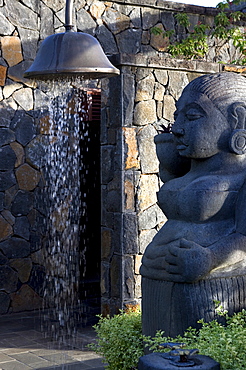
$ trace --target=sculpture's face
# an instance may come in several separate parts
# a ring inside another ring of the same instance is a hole
[[[180,155],[191,158],[208,158],[218,153],[218,152],[228,150],[228,144],[231,131],[230,125],[224,115],[218,110],[210,99],[204,94],[192,90],[188,88],[186,88],[176,105],[177,109],[175,113],[175,122],[172,128],[172,131],[176,138],[177,144],[177,149]]]

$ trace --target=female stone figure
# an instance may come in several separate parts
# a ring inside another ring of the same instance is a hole
[[[142,278],[142,294],[143,328],[144,334],[154,335],[157,329],[164,330],[166,335],[175,336],[182,333],[189,326],[197,326],[197,320],[203,318],[208,321],[214,318],[214,300],[219,300],[230,313],[246,308],[246,78],[237,74],[224,72],[219,74],[200,76],[187,85],[176,105],[175,119],[171,134],[164,134],[158,135],[156,141],[158,147],[161,173],[166,181],[158,193],[158,203],[168,219],[147,248],[143,257],[141,269]],[[174,158],[190,160],[190,167],[184,175],[180,176],[173,165]],[[165,142],[161,140],[162,135],[167,136],[176,146],[176,155],[165,157]],[[168,182],[168,172],[172,172]]]

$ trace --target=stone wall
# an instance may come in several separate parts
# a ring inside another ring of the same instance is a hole
[[[102,291],[104,312],[115,312],[125,304],[138,301],[140,297],[140,277],[138,272],[141,256],[147,244],[165,220],[156,203],[156,192],[160,185],[153,138],[161,124],[171,121],[175,102],[184,86],[199,73],[213,72],[219,68],[218,64],[177,61],[167,57],[162,39],[150,33],[151,26],[160,25],[166,29],[175,26],[180,36],[189,31],[177,28],[174,18],[175,12],[188,11],[192,26],[202,19],[211,24],[216,13],[215,9],[192,6],[157,0],[107,2],[95,0],[75,0],[74,19],[78,30],[88,32],[98,38],[107,54],[117,54],[115,62],[121,69],[122,75],[102,82],[102,92],[103,98],[101,150],[102,156]],[[37,308],[41,305],[44,264],[41,251],[46,234],[44,224],[46,213],[41,194],[44,184],[42,170],[44,163],[45,120],[41,113],[45,106],[48,92],[41,86],[37,88],[33,82],[23,78],[23,72],[31,65],[40,42],[47,36],[63,30],[65,0],[27,0],[23,3],[16,0],[0,0],[0,35],[1,39],[0,60],[0,267],[0,313],[15,312]],[[230,60],[234,52],[232,45],[226,45],[218,58],[226,61]],[[211,50],[210,61],[214,61],[215,53]]]

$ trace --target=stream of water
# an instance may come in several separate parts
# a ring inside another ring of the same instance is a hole
[[[56,339],[61,338],[65,335],[71,335],[76,329],[76,322],[80,305],[79,290],[80,272],[80,264],[85,251],[80,249],[80,238],[83,233],[82,229],[87,226],[80,224],[82,213],[86,213],[86,192],[81,192],[81,180],[86,176],[86,172],[83,168],[83,160],[80,149],[81,140],[85,149],[89,139],[86,127],[83,123],[83,110],[82,101],[79,96],[79,91],[71,86],[71,81],[48,81],[49,100],[48,107],[48,123],[45,128],[48,140],[45,172],[46,176],[46,183],[45,190],[47,202],[47,216],[46,220],[47,236],[46,244],[44,251],[46,274],[44,289],[44,301],[48,316],[46,322],[46,331]]]

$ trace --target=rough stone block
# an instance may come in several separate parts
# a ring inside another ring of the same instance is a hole
[[[2,192],[0,192],[0,210],[1,212],[4,208],[4,193]]]
[[[101,266],[101,281],[100,285],[101,287],[101,291],[102,297],[109,297],[110,295],[110,280],[109,278],[110,274],[109,265],[104,263],[102,263]]]
[[[7,239],[8,237],[12,235],[13,231],[12,227],[0,214],[0,241]]]
[[[0,102],[0,108],[1,112],[0,119],[0,127],[9,127],[11,123],[11,121],[14,116],[15,112],[17,108],[17,105],[11,96],[9,99],[6,99]]]
[[[16,1],[14,2],[10,0],[6,1],[6,7],[8,15],[8,17],[12,24],[16,26],[21,26],[25,28],[28,26],[29,29],[37,30],[38,28],[38,15],[29,8]]]
[[[123,125],[126,126],[131,126],[132,124],[133,118],[133,114],[135,95],[135,75],[130,73],[124,73],[123,76]]]
[[[108,7],[104,13],[102,18],[104,22],[108,27],[114,34],[118,34],[118,33],[123,31],[129,28],[130,22],[130,18],[124,14],[121,13],[112,8]]]
[[[134,124],[138,126],[144,125],[155,122],[157,120],[156,111],[156,107],[155,100],[148,100],[146,101],[142,101],[138,103],[137,104],[134,111]]]
[[[164,95],[163,102],[163,115],[164,119],[168,120],[169,122],[173,122],[174,120],[174,113],[176,109],[175,102],[174,98],[170,95]]]
[[[134,270],[135,274],[139,275],[140,274],[139,270],[141,265],[142,255],[135,255],[134,258]]]
[[[154,205],[140,213],[139,216],[139,230],[141,230],[153,228],[159,224],[160,223],[166,221],[166,218],[161,210],[156,203]]]
[[[134,294],[135,282],[133,270],[134,266],[133,261],[133,257],[127,256],[125,256],[124,259],[124,263],[123,267],[124,271],[124,286],[123,284],[124,299],[130,299],[134,298]]]
[[[150,32],[148,30],[144,30],[142,34],[142,39],[141,43],[144,45],[148,45],[150,41]]]
[[[141,46],[141,41],[142,33],[141,29],[128,29],[116,35],[117,45],[118,43],[119,51],[122,53],[132,54],[136,54],[140,52]],[[131,40],[131,42],[128,41]]]
[[[121,187],[122,189],[121,182],[121,173],[119,173],[115,172],[115,177],[108,185],[107,195],[106,206],[106,210],[109,212],[120,212],[122,208],[122,192]]]
[[[168,83],[168,74],[166,70],[160,70],[156,69],[154,72],[154,74],[158,82],[164,86],[166,86]]]
[[[0,148],[0,171],[3,171],[10,170],[14,169],[16,160],[16,155],[12,148],[11,149],[10,145],[3,146],[5,147]]]
[[[178,100],[182,92],[185,87],[189,82],[186,72],[174,71],[168,71],[169,79],[169,90],[170,94],[174,97],[175,100]]]
[[[14,228],[14,232],[15,234],[16,235],[23,238],[27,240],[29,240],[30,234],[30,224],[28,219],[26,216],[22,216],[20,217],[16,217]]]
[[[133,174],[127,174],[126,172],[125,176],[124,187],[124,195],[125,193],[124,200],[124,209],[128,211],[135,211],[135,189],[134,178]]]
[[[0,65],[0,86],[4,86],[5,84],[7,69],[7,67]]]
[[[159,9],[155,9],[147,7],[143,7],[142,12],[142,26],[144,30],[148,29],[154,26],[159,22],[160,18],[160,13]]]
[[[115,255],[114,255],[111,262],[110,275],[111,297],[121,298],[122,284],[121,274],[122,268],[122,260],[121,256]]]
[[[32,310],[41,308],[42,306],[42,298],[38,296],[38,295],[29,285],[25,284],[15,293],[11,294],[11,301],[12,299],[11,305],[13,312],[19,312]]]
[[[43,215],[47,215],[48,213],[49,208],[50,204],[49,193],[42,188],[38,187],[34,190],[34,208]],[[41,225],[39,224],[38,226],[36,225],[39,229]],[[38,222],[44,222],[40,220],[39,220]],[[66,210],[66,207],[65,208]]]
[[[160,121],[163,117],[163,103],[159,101],[157,101],[157,111],[156,109],[157,113],[157,117]]]
[[[25,155],[24,149],[21,144],[20,144],[16,142],[12,142],[10,145],[14,152],[15,152],[16,158],[17,158],[15,163],[15,167],[18,167],[24,163]]]
[[[138,184],[139,189],[137,195],[137,208],[138,212],[141,212],[147,209],[152,206],[157,202],[157,198],[156,194],[159,189],[158,178],[158,176],[153,174],[154,175],[146,175],[144,174],[140,176],[139,186]]]
[[[29,86],[36,86],[36,82],[33,80],[28,80],[28,79],[23,77],[24,72],[31,66],[32,62],[27,60],[25,60],[20,63],[14,66],[8,68],[8,77],[12,80],[17,82],[21,82]]]
[[[155,229],[151,229],[149,230],[141,230],[139,236],[139,245],[140,253],[142,253],[143,254],[145,250],[148,245],[153,239],[157,232],[157,230]]]
[[[111,145],[106,145],[108,146],[103,146],[101,149],[101,161],[102,165],[101,170],[101,175],[102,179],[101,179],[103,184],[107,184],[109,182],[113,179],[114,171],[113,161],[114,157],[115,147]]]
[[[135,288],[134,292],[135,296],[135,299],[141,299],[142,295],[141,286],[141,277],[142,276],[138,275],[136,276],[135,277]]]
[[[23,88],[18,90],[13,93],[13,97],[14,99],[24,111],[29,111],[33,109],[33,93],[31,88]]]
[[[33,118],[23,112],[17,112],[13,120],[12,121],[11,126],[15,132],[16,136],[16,139],[21,145],[26,146],[34,137],[36,133],[36,127],[35,129]]]
[[[0,265],[4,265],[9,262],[9,260],[1,251],[0,253]]]
[[[122,130],[123,130],[124,142],[124,154],[125,160],[124,158],[125,166],[125,170],[127,170],[135,168],[139,169],[139,155],[138,151],[137,142],[136,132],[135,128],[131,128],[123,127]]]
[[[27,215],[32,208],[33,206],[33,193],[24,191],[23,190],[19,190],[16,195],[12,203],[11,211],[14,216],[16,216]]]
[[[2,213],[1,213],[5,220],[12,226],[13,226],[15,222],[15,218],[11,213],[9,210],[5,209],[4,209]]]
[[[13,131],[8,128],[0,128],[0,146],[2,146],[10,143],[14,141],[15,139],[15,135]]]
[[[155,128],[151,125],[146,125],[146,126],[139,130],[137,135],[139,147],[140,160],[141,168],[143,174],[157,173],[159,170],[159,162],[156,153],[156,149],[154,141],[154,137],[158,134]],[[157,189],[153,189],[154,192]]]
[[[114,213],[113,216],[113,225],[111,225],[113,228],[112,236],[112,240],[113,252],[118,254],[122,254],[122,229],[123,227],[122,222],[123,222],[121,213]]]
[[[161,21],[164,26],[166,30],[170,30],[175,29],[175,21],[174,16],[172,12],[161,11]]]
[[[43,3],[40,3],[40,12],[39,10],[40,16],[40,38],[43,39],[53,34],[54,32],[54,26],[52,21],[51,23],[51,19],[53,19],[53,14],[52,9],[51,9],[44,4]]]
[[[16,171],[16,175],[18,184],[20,189],[22,190],[31,191],[37,186],[40,180],[41,176],[40,172],[36,170],[27,164],[23,164],[23,165],[19,167]]]
[[[18,36],[5,36],[1,38],[2,51],[4,59],[5,59],[10,67],[11,67],[20,63],[23,59],[21,46],[21,42]]]
[[[13,171],[3,171],[5,172],[0,172],[0,191],[4,191],[8,189],[14,185],[16,184],[16,180]]]
[[[100,43],[103,49],[103,50],[107,51],[108,54],[116,54],[118,51],[118,49],[113,35],[112,34],[105,25],[100,25],[96,30],[96,36]],[[91,8],[93,5],[92,3],[92,5]]]
[[[40,250],[42,246],[41,238],[40,235],[33,232],[33,234],[31,231],[30,236],[30,251],[33,252]],[[44,231],[40,228],[37,230],[40,232]],[[43,229],[44,227],[44,221],[43,223]],[[43,218],[42,219],[43,221]]]
[[[162,24],[160,23],[155,26],[160,29],[161,33],[157,34],[153,33],[151,33],[150,45],[156,50],[160,52],[166,52],[170,43],[169,37],[163,37],[163,32],[164,34],[165,30]]]
[[[6,314],[8,311],[10,303],[10,299],[9,294],[2,292],[0,292],[0,314]]]
[[[136,80],[137,82],[147,77],[151,74],[152,74],[153,70],[152,68],[137,68],[135,72],[136,74]],[[139,63],[142,64],[142,63],[145,64],[143,59],[143,61],[140,60]]]
[[[124,253],[129,254],[134,254],[138,253],[138,244],[137,242],[138,238],[137,217],[135,213],[125,213],[123,216],[123,249]]]
[[[112,252],[112,230],[108,228],[104,228],[104,226],[101,230],[101,256],[102,260],[109,260],[111,256]]]
[[[6,293],[10,293],[15,291],[17,287],[18,280],[18,276],[17,272],[13,270],[10,266],[6,265],[2,265],[4,266],[0,266],[0,277],[1,275],[0,284],[0,290],[4,290]]]
[[[64,1],[62,0],[44,0],[43,2],[50,8],[54,9],[55,12],[57,12],[63,8],[64,6]],[[78,1],[77,3],[79,3]]]
[[[38,169],[40,168],[46,163],[47,157],[45,148],[47,144],[47,138],[42,137],[41,135],[40,135],[36,137],[25,147],[26,160],[29,164]]]
[[[155,83],[154,92],[154,99],[158,101],[162,101],[163,100],[164,92],[165,94],[165,89],[163,85],[158,82]]]
[[[19,280],[23,283],[25,283],[29,280],[30,274],[32,267],[32,262],[31,258],[23,258],[19,259],[14,259],[10,261],[10,265],[13,269],[17,271]]]
[[[154,97],[153,96],[155,81],[153,74],[152,73],[140,81],[138,81],[136,91],[135,101],[137,102],[146,100],[150,100]]]
[[[116,76],[118,77],[113,77],[109,79],[108,86],[108,88],[110,92],[108,99],[108,106],[109,108],[107,112],[107,126],[110,127],[121,127],[122,125],[122,119],[121,98],[121,90],[119,87],[121,84],[121,76]]]
[[[14,29],[14,27],[8,20],[5,16],[4,14],[0,13],[0,18],[1,30],[1,34],[5,35],[9,35],[13,33]]]
[[[0,248],[7,257],[12,259],[17,258],[22,258],[27,257],[30,253],[30,243],[20,238],[14,237],[12,237],[0,243]]]

